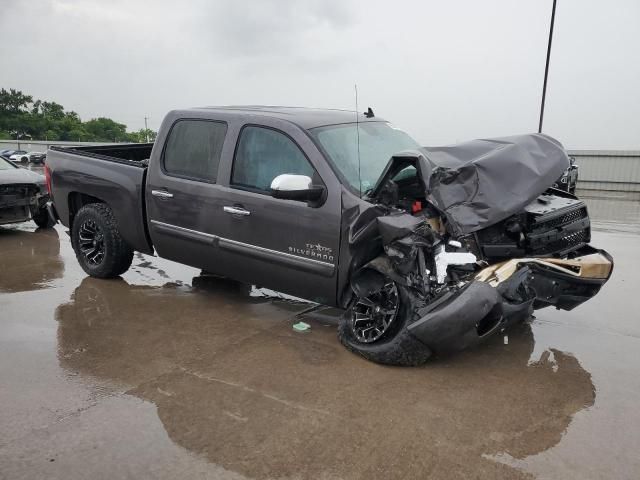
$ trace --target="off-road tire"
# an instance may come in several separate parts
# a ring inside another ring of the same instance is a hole
[[[79,264],[88,275],[99,278],[114,278],[126,272],[131,265],[133,258],[133,250],[122,238],[112,211],[110,207],[103,203],[91,203],[82,207],[75,216],[72,227],[71,240]],[[79,234],[81,226],[88,220],[93,221],[101,230],[103,235],[104,257],[98,265],[92,265],[80,250],[79,245]]]
[[[32,219],[37,226],[42,229],[49,229],[54,227],[56,222],[52,219],[45,207],[41,207],[36,211],[32,213]]]
[[[357,340],[350,326],[351,311],[352,307],[348,308],[340,318],[338,329],[338,337],[341,343],[349,350],[373,362],[386,365],[405,366],[417,366],[426,363],[432,353],[429,348],[410,334],[406,326],[418,319],[410,295],[405,286],[397,285],[400,296],[400,307],[394,322],[396,323],[393,329],[385,333],[383,337],[372,343],[363,343]]]

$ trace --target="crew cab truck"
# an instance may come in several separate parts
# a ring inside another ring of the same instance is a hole
[[[72,244],[81,267],[91,276],[106,278],[120,275],[130,267],[134,251],[152,254],[239,281],[255,284],[345,310],[337,332],[344,346],[368,359],[385,364],[412,365],[424,363],[433,353],[466,348],[529,316],[534,309],[551,305],[570,310],[596,294],[612,273],[613,261],[606,252],[589,246],[590,228],[586,206],[572,194],[549,188],[569,164],[567,154],[557,140],[538,134],[475,141],[451,147],[423,148],[407,134],[369,112],[255,106],[198,108],[168,112],[153,144],[65,148],[50,147],[45,168],[55,216],[70,229]]]

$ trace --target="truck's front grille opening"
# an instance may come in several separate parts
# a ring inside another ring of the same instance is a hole
[[[548,229],[566,225],[575,221],[585,218],[588,216],[586,207],[581,207],[554,218],[548,220],[544,220],[544,216],[538,219],[533,226],[533,229],[544,228]]]
[[[580,247],[586,244],[590,241],[590,237],[589,228],[569,234],[561,238],[546,244],[539,248],[531,250],[534,256],[553,255],[551,254],[563,255]]]
[[[33,193],[35,193],[35,188],[33,185],[25,184],[13,184],[11,185],[4,185],[0,186],[0,195],[7,195],[18,196],[21,198],[30,196]]]
[[[537,218],[532,226],[532,230],[527,234],[530,252],[533,256],[556,255],[561,256],[584,245],[590,241],[590,226],[586,207],[583,205],[557,216],[547,219],[544,216]]]
[[[478,232],[476,236],[478,245],[486,260],[493,262],[515,257],[540,257],[551,256],[562,257],[586,244],[590,241],[590,224],[587,208],[584,203],[579,200],[551,195],[543,195],[542,201],[538,199],[527,206],[522,214],[511,217],[501,223]]]

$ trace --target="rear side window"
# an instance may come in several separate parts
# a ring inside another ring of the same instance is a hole
[[[306,175],[313,178],[314,169],[300,149],[289,137],[277,131],[263,127],[249,126],[243,129],[238,144],[234,161],[231,181],[233,185],[259,191],[268,191],[273,179],[281,174],[293,174]]]
[[[227,127],[226,123],[197,120],[180,120],[173,125],[166,144],[163,163],[165,170],[168,174],[183,177],[210,182],[215,182]]]

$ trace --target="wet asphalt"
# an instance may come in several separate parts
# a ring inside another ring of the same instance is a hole
[[[561,478],[565,479],[640,478],[640,203],[610,199],[587,199],[595,225],[592,244],[608,250],[616,261],[613,277],[596,298],[571,312],[540,310],[532,320],[472,350],[435,360],[420,369],[376,366],[346,351],[336,339],[334,310],[322,310],[301,316],[312,326],[308,333],[293,332],[292,325],[310,305],[262,289],[199,275],[199,270],[138,254],[130,271],[117,281],[88,278],[77,264],[64,227],[42,232],[31,223],[0,227],[0,479],[205,478],[224,479]]]

